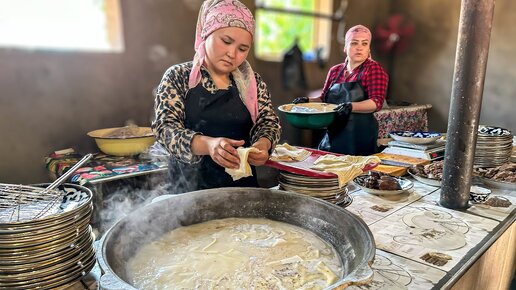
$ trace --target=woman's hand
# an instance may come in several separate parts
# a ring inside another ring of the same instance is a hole
[[[191,145],[192,153],[196,155],[210,155],[210,156],[214,162],[225,168],[238,169],[240,161],[236,147],[243,146],[245,142],[242,140],[235,140],[227,138],[219,137],[211,137],[198,134],[193,137]]]
[[[225,168],[235,169],[239,169],[240,160],[236,148],[245,144],[244,140],[235,140],[222,137],[218,138],[211,138],[208,143],[208,151],[210,156],[216,163]]]
[[[266,138],[261,138],[251,146],[256,148],[260,151],[258,152],[249,152],[248,158],[248,162],[252,165],[256,166],[260,166],[264,164],[269,158],[269,150],[271,147],[271,141]]]

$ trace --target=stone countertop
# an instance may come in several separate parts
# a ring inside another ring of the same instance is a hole
[[[395,196],[375,196],[360,190],[352,193],[354,201],[347,209],[362,218],[370,228],[374,236],[377,249],[375,260],[372,266],[375,273],[372,281],[362,286],[352,286],[346,289],[449,289],[485,251],[513,224],[516,217],[516,191],[493,189],[489,197],[500,196],[508,199],[513,204],[507,208],[499,207],[492,207],[482,204],[473,204],[467,209],[463,211],[449,209],[439,206],[440,189],[411,179],[415,187],[408,192]]]

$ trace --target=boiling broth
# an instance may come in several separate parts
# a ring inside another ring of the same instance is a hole
[[[157,240],[142,247],[130,261],[127,269],[133,285],[139,289],[322,289],[336,282],[343,273],[343,267],[339,256],[331,245],[308,230],[285,223],[265,219],[243,218],[226,218],[174,229]]]

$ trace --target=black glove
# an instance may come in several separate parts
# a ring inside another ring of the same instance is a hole
[[[342,103],[337,106],[334,110],[339,116],[343,117],[347,116],[348,118],[349,116],[350,115],[352,110],[352,106],[351,102],[345,102],[347,103]]]
[[[337,115],[334,121],[331,126],[338,129],[338,128],[342,128],[346,127],[351,115],[352,110],[352,106],[351,102],[345,102],[347,103],[342,103],[337,106],[334,110],[337,114]]]
[[[308,103],[309,101],[308,97],[297,97],[299,98],[295,98],[292,102],[293,104],[304,103]]]

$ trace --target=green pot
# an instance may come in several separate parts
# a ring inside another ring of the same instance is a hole
[[[280,106],[279,110],[285,113],[286,120],[293,126],[302,129],[324,129],[328,127],[334,121],[336,114],[333,109],[337,105],[322,103],[307,103],[305,104],[288,104]],[[290,112],[293,106],[303,107],[311,109],[317,110],[317,112]]]

